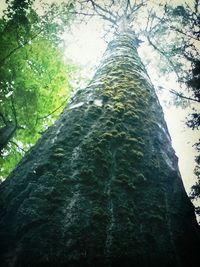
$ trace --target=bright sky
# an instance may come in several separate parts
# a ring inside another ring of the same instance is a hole
[[[73,27],[73,33],[65,33],[63,37],[65,40],[65,57],[72,59],[79,64],[83,65],[84,73],[88,77],[92,77],[94,70],[98,65],[100,59],[107,46],[106,42],[101,38],[102,34],[102,28],[99,22],[94,22],[94,21],[80,27]],[[185,118],[187,115],[187,109],[183,110],[182,108],[176,108],[173,106],[169,108],[166,108],[161,100],[164,109],[165,117],[172,139],[173,146],[179,159],[179,165],[182,176],[183,181],[187,192],[190,192],[190,187],[194,184],[195,180],[195,176],[193,175],[194,163],[194,159],[195,151],[192,145],[198,137],[198,133],[189,129],[185,125]],[[165,82],[161,80],[157,81],[158,80],[154,72],[151,70],[150,76],[153,82],[156,82],[157,86],[160,83],[161,86],[169,87],[173,88],[174,84],[173,80],[167,84],[164,85]],[[0,16],[2,15],[1,11],[5,8],[5,0],[0,0]],[[174,0],[173,2],[179,3],[183,3],[183,0]],[[143,50],[141,49],[140,53],[144,52],[148,53],[147,47]],[[169,98],[168,94],[165,98]],[[56,2],[61,1],[62,0],[57,0]]]

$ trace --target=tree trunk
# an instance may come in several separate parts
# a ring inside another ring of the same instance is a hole
[[[125,33],[119,35],[109,44],[99,68],[87,88],[77,93],[53,127],[49,128],[32,150],[28,153],[7,180],[0,186],[0,240],[1,266],[5,267],[56,266],[92,266],[134,266],[141,267],[194,266],[194,260],[200,245],[199,232],[192,206],[185,192],[178,168],[177,161],[161,108],[151,82],[137,53],[136,42],[132,33]]]
[[[4,126],[0,127],[0,157],[2,151],[7,145],[11,140],[17,129],[18,128],[17,125],[16,120],[15,122],[7,120],[6,119],[2,113],[0,111],[0,117],[1,119],[4,124]]]

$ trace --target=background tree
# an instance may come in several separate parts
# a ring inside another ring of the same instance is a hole
[[[165,3],[162,16],[155,15],[155,12],[149,12],[147,32],[147,37],[150,45],[154,47],[165,61],[167,63],[163,69],[163,73],[174,71],[176,74],[178,82],[181,86],[179,91],[172,89],[168,89],[174,96],[174,101],[175,105],[189,106],[191,106],[191,110],[186,122],[187,126],[194,130],[198,130],[200,123],[199,102],[200,104],[200,88],[199,84],[200,70],[200,57],[199,52],[200,30],[200,15],[199,11],[200,5],[199,1],[196,0],[191,3],[183,5],[171,6]],[[198,200],[200,195],[199,168],[199,141],[198,139],[194,145],[198,154],[195,159],[197,165],[194,172],[196,174],[197,180],[196,184],[192,187],[191,196],[190,194],[192,200]],[[167,40],[173,40],[168,46],[164,45]],[[160,37],[164,38],[165,42],[160,43]],[[196,209],[196,213],[199,214],[199,208],[197,205]],[[170,30],[172,34],[169,34]]]
[[[43,131],[54,122],[58,115],[66,104],[73,89],[69,81],[77,75],[77,67],[70,62],[65,63],[63,57],[63,47],[60,35],[72,19],[72,15],[68,12],[72,8],[67,4],[60,6],[53,4],[50,6],[46,6],[41,15],[37,14],[33,7],[33,1],[14,1],[7,1],[8,6],[4,13],[4,17],[0,20],[0,49],[2,52],[0,56],[1,67],[0,76],[0,99],[1,103],[0,110],[1,117],[0,121],[1,133],[1,155],[0,159],[1,171],[0,178],[4,179],[14,167],[24,154],[38,139]]]

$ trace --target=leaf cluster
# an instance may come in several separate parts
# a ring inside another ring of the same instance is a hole
[[[45,7],[44,14],[40,16],[32,7],[33,1],[20,1],[14,0],[8,1],[8,8],[5,12],[4,17],[0,19],[0,63],[0,111],[8,121],[16,121],[18,125],[16,132],[12,139],[4,149],[0,158],[0,178],[4,179],[15,166],[24,154],[38,139],[43,131],[52,124],[63,109],[67,103],[73,88],[70,82],[78,68],[70,62],[66,63],[64,61],[62,45],[58,46],[58,42],[62,42],[59,35],[64,30],[64,24],[60,27],[60,20],[56,21],[56,17],[59,13],[60,9],[55,6]],[[67,21],[65,24],[69,23],[70,16],[66,15],[62,19]],[[0,127],[4,127],[4,122],[0,119]]]

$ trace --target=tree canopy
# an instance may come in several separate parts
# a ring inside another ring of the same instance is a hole
[[[65,62],[63,56],[62,40],[59,36],[72,18],[68,11],[68,6],[66,5],[61,8],[55,5],[46,8],[43,15],[38,15],[32,6],[33,1],[8,1],[8,7],[3,18],[0,21],[0,50],[2,51],[0,57],[1,66],[0,75],[0,99],[1,103],[0,110],[0,125],[2,130],[5,129],[5,125],[9,122],[13,122],[13,132],[2,145],[0,162],[1,166],[1,178],[5,178],[23,155],[38,139],[44,130],[53,123],[68,101],[70,95],[74,89],[70,82],[76,75],[78,68],[71,62]],[[57,16],[61,13],[62,9],[62,22],[56,20]]]

